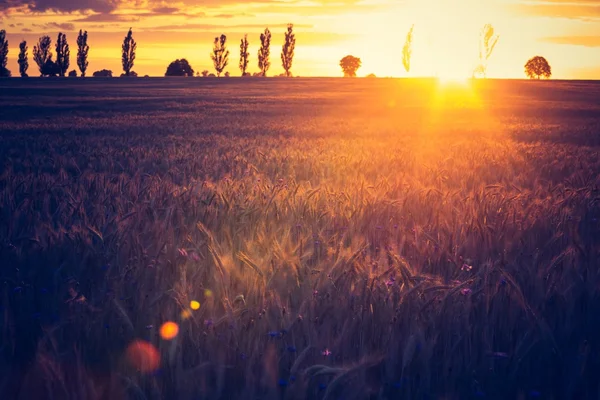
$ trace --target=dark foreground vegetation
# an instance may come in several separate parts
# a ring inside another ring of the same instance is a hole
[[[582,82],[477,81],[473,87],[439,86],[434,81],[340,80],[247,81],[225,81],[155,79],[114,83],[100,79],[93,81],[2,81],[0,109],[0,399],[339,399],[598,398],[600,369],[600,222],[600,117],[594,99],[600,98],[600,85]],[[134,340],[144,340],[158,350],[159,358],[133,356],[127,349]],[[178,335],[171,341],[160,338],[160,328],[167,320],[179,325]],[[191,300],[200,302],[199,310],[189,310]]]

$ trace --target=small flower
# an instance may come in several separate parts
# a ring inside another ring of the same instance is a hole
[[[267,333],[269,334],[268,335],[273,338],[278,337],[280,336],[280,332],[278,331],[271,331]]]
[[[465,263],[464,263],[461,268],[462,271],[471,271],[473,267]]]
[[[182,248],[179,248],[178,251],[181,256],[186,257],[188,256],[188,254],[186,250]]]
[[[318,290],[313,290],[313,297],[316,297],[318,294]]]
[[[464,289],[460,289],[462,290],[460,291],[462,295],[466,296],[472,293],[472,290],[468,288],[462,288]]]
[[[148,330],[152,329],[154,326],[152,325],[147,325],[145,328]]]
[[[387,280],[385,284],[389,287],[393,286],[395,282],[395,278],[392,276],[390,276],[388,280]]]
[[[326,348],[325,350],[321,352],[322,355],[326,357],[331,355],[332,354],[330,350]]]

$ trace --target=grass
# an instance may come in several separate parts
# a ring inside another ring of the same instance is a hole
[[[599,392],[600,310],[598,264],[600,245],[599,111],[594,104],[600,88],[597,83],[496,81],[473,83],[472,88],[440,87],[432,81],[294,79],[257,81],[223,80],[55,81],[34,79],[1,81],[0,120],[0,203],[1,316],[0,391],[5,398],[116,399],[337,399],[596,398]],[[160,368],[144,374],[127,359],[126,347],[137,338],[153,343],[160,355]],[[161,340],[158,330],[166,320],[179,323],[179,333],[173,341]],[[199,310],[188,310],[191,300],[200,302]]]

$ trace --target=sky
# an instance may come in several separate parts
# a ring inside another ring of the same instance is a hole
[[[241,38],[247,33],[250,44],[250,72],[258,72],[257,57],[260,35],[267,26],[272,33],[270,76],[282,73],[280,55],[287,23],[293,23],[296,34],[296,49],[292,73],[297,76],[343,76],[338,61],[348,54],[362,59],[359,77],[372,73],[378,76],[469,76],[477,62],[480,30],[487,23],[492,24],[499,36],[499,41],[488,63],[488,77],[507,78],[523,78],[525,61],[536,55],[544,56],[552,67],[553,77],[563,79],[600,79],[600,0],[332,0],[13,0],[0,0],[0,29],[6,29],[9,43],[8,69],[18,76],[17,60],[19,41],[26,40],[29,47],[30,75],[37,75],[37,68],[31,59],[32,49],[41,35],[50,35],[54,44],[59,31],[66,33],[71,49],[71,69],[75,69],[76,39],[79,29],[87,30],[90,48],[88,73],[105,68],[119,75],[122,71],[120,55],[122,41],[131,26],[138,45],[134,70],[140,75],[163,76],[170,61],[185,57],[196,71],[213,70],[210,54],[214,37],[223,34],[227,36],[231,59],[226,71],[238,76],[239,45]],[[412,67],[408,75],[402,67],[402,49],[407,32],[414,25]]]

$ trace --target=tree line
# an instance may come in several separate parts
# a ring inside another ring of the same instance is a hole
[[[46,35],[39,38],[38,43],[34,45],[32,57],[38,68],[41,77],[66,76],[70,66],[70,47],[65,33],[59,32],[54,49],[55,55],[52,50],[52,39]],[[136,45],[131,28],[123,41],[122,54],[123,76],[138,76],[132,70],[135,58]],[[81,77],[85,77],[89,65],[88,58],[90,47],[88,43],[88,35],[87,31],[80,30],[77,39],[77,50],[76,61]],[[8,43],[5,30],[0,30],[0,77],[11,77],[11,71],[7,69]],[[29,63],[28,42],[24,40],[19,45],[19,53],[18,57],[19,73],[21,77],[28,77]],[[112,71],[106,70],[93,72],[95,77],[112,76]],[[69,78],[78,76],[77,71],[74,69],[68,72]]]
[[[211,74],[207,69],[201,72],[196,72],[196,76],[210,77],[213,76],[220,77],[229,63],[229,59],[230,53],[227,47],[227,36],[223,34],[214,39],[212,52],[209,54],[216,74]],[[296,41],[295,34],[293,30],[293,24],[288,24],[286,32],[284,34],[284,41],[280,55],[282,66],[285,71],[283,75],[287,77],[291,77]],[[271,66],[271,58],[270,51],[272,34],[267,27],[264,32],[260,34],[260,46],[258,51],[257,60],[259,71],[253,76],[259,76],[266,77],[267,73]],[[194,76],[194,70],[186,59],[177,59],[168,66],[165,76]],[[241,76],[246,77],[252,75],[247,71],[250,64],[250,59],[248,35],[246,33],[240,42],[240,54],[238,66],[241,72]],[[228,72],[225,72],[225,76],[230,76]]]
[[[52,43],[50,36],[42,36],[33,49],[33,59],[37,66],[41,76],[65,76],[70,66],[70,50],[66,35],[60,31],[55,44],[56,60],[53,60]],[[480,33],[478,62],[473,71],[472,77],[487,77],[488,62],[500,38],[491,24],[485,24]],[[221,76],[228,65],[230,53],[227,47],[227,37],[223,34],[214,39],[212,51],[210,55],[216,75],[212,74],[207,70],[196,72],[196,76]],[[285,34],[280,57],[285,77],[291,77],[296,40],[292,24],[288,24]],[[122,43],[122,60],[123,76],[138,76],[133,69],[136,56],[137,44],[133,37],[133,32],[130,28]],[[260,35],[260,46],[257,57],[259,72],[253,75],[266,77],[271,64],[270,50],[272,35],[267,27]],[[530,79],[551,76],[551,68],[545,57],[535,56],[525,63],[525,73]],[[81,77],[85,77],[88,66],[89,45],[87,31],[80,30],[77,39],[77,64]],[[165,76],[194,76],[194,70],[186,59],[177,59],[168,65]],[[402,64],[406,73],[410,73],[414,32],[414,24],[407,33],[402,49]],[[250,57],[248,35],[246,33],[240,43],[240,56],[238,65],[242,76],[251,76],[248,72]],[[0,77],[11,77],[11,71],[7,69],[8,43],[5,30],[0,30]],[[360,58],[350,55],[340,59],[340,65],[345,77],[355,77],[362,63]],[[19,45],[18,65],[20,77],[26,77],[29,66],[27,41],[22,41]],[[112,71],[106,69],[92,73],[96,77],[112,77]],[[76,70],[71,70],[67,76],[74,77],[78,76]],[[227,71],[224,76],[230,76]]]

